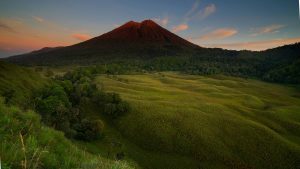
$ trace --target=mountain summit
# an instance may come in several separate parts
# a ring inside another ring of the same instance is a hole
[[[13,56],[8,59],[9,61],[22,64],[39,65],[55,64],[90,63],[101,62],[109,60],[135,58],[150,58],[162,56],[171,56],[180,55],[200,48],[200,47],[174,34],[151,20],[144,20],[146,21],[138,22],[131,21],[109,32],[102,35],[80,43],[71,46],[47,49],[48,50],[41,50],[21,55]]]
[[[110,41],[119,42],[136,43],[134,42],[143,43],[151,43],[170,44],[184,46],[195,46],[195,45],[185,40],[165,29],[153,21],[151,20],[146,20],[139,23],[139,22],[130,21],[119,27],[111,31],[93,39],[87,42],[90,43],[103,43],[100,41]]]

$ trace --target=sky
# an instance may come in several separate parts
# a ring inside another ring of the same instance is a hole
[[[66,46],[78,43],[100,35],[109,31],[131,20],[140,22],[146,19],[151,19],[172,32],[200,46],[207,47],[218,47],[236,50],[263,50],[296,42],[300,42],[300,31],[299,0],[190,0],[84,0],[0,0],[0,58],[32,51],[47,47]]]

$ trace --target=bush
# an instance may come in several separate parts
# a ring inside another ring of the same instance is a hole
[[[75,136],[77,139],[89,141],[94,140],[100,138],[101,135],[103,130],[104,126],[103,122],[100,120],[94,120],[94,121],[86,119],[83,119],[80,124],[75,125],[75,130],[77,131],[77,135]]]
[[[114,93],[106,93],[99,91],[93,96],[93,102],[99,106],[102,112],[103,113],[113,118],[116,118],[121,116],[129,112],[130,108],[128,103],[122,100],[118,94]]]

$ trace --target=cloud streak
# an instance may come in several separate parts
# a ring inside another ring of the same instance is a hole
[[[182,23],[178,25],[173,27],[172,31],[176,33],[177,32],[183,31],[188,29],[189,28],[189,24],[188,24],[190,20],[194,19],[198,19],[202,20],[207,18],[209,16],[216,12],[216,8],[215,4],[210,4],[206,6],[202,9],[199,8],[200,4],[200,0],[196,0],[192,6],[187,12],[184,16],[183,21],[184,22],[180,22]]]
[[[167,26],[169,22],[169,17],[165,16],[167,17],[161,18],[154,18],[153,20],[160,25],[164,27],[168,27]]]
[[[216,6],[214,4],[210,4],[207,6],[202,10],[197,13],[196,16],[198,18],[201,20],[205,19],[206,18],[216,12]]]
[[[16,31],[10,26],[4,23],[3,24],[0,20],[0,30],[2,30],[7,31],[12,33],[16,33]]]
[[[32,16],[33,19],[38,22],[41,23],[45,21],[45,19],[41,17],[36,16]]]
[[[197,11],[199,7],[200,3],[200,0],[196,0],[192,6],[192,8],[185,14],[184,18],[185,22],[188,22]]]
[[[71,36],[76,39],[81,41],[85,41],[92,38],[90,35],[86,34],[85,34],[75,33],[77,34],[72,34]]]
[[[172,30],[172,31],[176,33],[179,32],[183,31],[188,29],[190,27],[186,24],[180,24],[178,25],[173,27]]]
[[[254,33],[251,34],[251,36],[256,36],[264,34],[267,34],[279,32],[280,29],[286,26],[282,25],[268,25],[270,26],[261,27],[263,28],[258,28],[254,29]]]
[[[216,12],[217,8],[216,8],[215,4],[210,4],[206,6],[202,9],[199,9],[200,4],[200,0],[196,0],[192,6],[192,8],[185,14],[184,19],[184,23],[190,22],[189,21],[194,18],[202,20],[206,18]]]
[[[292,38],[278,39],[274,39],[262,41],[244,42],[235,43],[219,44],[213,44],[203,45],[206,47],[213,47],[229,49],[234,50],[248,50],[257,51],[261,51],[272,48],[289,44],[292,44],[300,42],[300,37],[296,37],[298,38]]]
[[[201,36],[198,38],[191,38],[194,40],[203,42],[204,41],[208,41],[219,40],[234,36],[234,34],[235,36],[238,32],[239,31],[233,28],[220,28],[222,29],[217,29],[213,31]]]

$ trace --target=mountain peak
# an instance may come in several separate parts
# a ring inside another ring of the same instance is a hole
[[[159,26],[157,23],[151,20],[145,20],[141,22],[141,25],[150,26],[151,27],[155,26]]]
[[[138,29],[142,27],[158,27],[159,25],[153,21],[151,20],[145,20],[141,22],[130,21],[126,23],[118,28],[116,29],[131,28],[133,28],[131,27]]]
[[[164,28],[159,25],[153,21],[149,19],[141,22],[130,21],[115,29],[107,33],[92,39],[86,42],[91,43],[94,45],[103,45],[103,42],[106,41],[115,42],[119,42],[129,44],[138,43],[136,44],[146,43],[150,43],[163,46],[164,45],[169,44],[167,45],[188,46],[197,46],[185,40]],[[83,44],[82,42],[81,45]]]
[[[139,27],[140,23],[134,21],[130,21],[128,22],[118,28],[122,28],[135,27]]]

